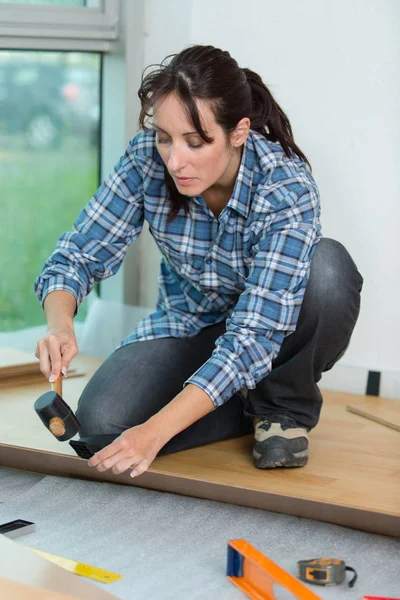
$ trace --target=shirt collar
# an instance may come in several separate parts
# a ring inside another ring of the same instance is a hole
[[[242,157],[238,173],[232,195],[227,206],[241,214],[242,216],[247,217],[250,209],[250,205],[254,170],[256,155],[254,147],[253,132],[250,130],[249,134],[243,147]]]
[[[254,146],[254,134],[251,130],[244,145],[241,161],[234,188],[230,199],[227,205],[229,208],[236,211],[246,218],[247,218],[250,209],[250,205],[252,188],[254,168],[256,160],[256,154]],[[197,196],[192,198],[197,204],[202,206],[206,204],[201,196]]]

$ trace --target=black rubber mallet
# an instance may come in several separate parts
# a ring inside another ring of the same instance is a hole
[[[90,436],[74,440],[71,439],[79,432],[80,424],[77,418],[72,410],[62,398],[62,379],[61,377],[52,384],[52,391],[47,392],[38,398],[35,402],[34,407],[39,417],[49,431],[60,441],[69,441],[70,446],[74,449],[78,456],[85,459],[89,459],[94,454],[108,445],[117,438],[119,434],[107,434]]]
[[[34,408],[39,417],[50,432],[60,441],[70,440],[78,433],[80,426],[79,422],[72,410],[62,398],[62,378],[60,377],[52,383],[52,390],[42,395],[35,401]]]

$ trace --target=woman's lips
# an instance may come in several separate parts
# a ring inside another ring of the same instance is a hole
[[[175,178],[179,185],[188,185],[194,182],[196,178],[188,178],[178,177],[176,176]]]

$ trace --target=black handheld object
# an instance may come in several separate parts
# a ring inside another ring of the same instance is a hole
[[[59,441],[64,441],[69,440],[78,433],[80,426],[79,422],[72,410],[64,400],[54,391],[49,391],[42,395],[35,401],[34,408],[42,422]]]
[[[105,434],[101,435],[90,436],[84,437],[78,440],[73,440],[69,441],[70,446],[73,448],[79,457],[87,460],[91,458],[94,454],[110,444],[120,435],[117,434]]]

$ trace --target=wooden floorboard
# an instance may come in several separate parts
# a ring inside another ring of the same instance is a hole
[[[324,405],[319,425],[310,434],[310,459],[306,467],[298,469],[259,470],[254,468],[251,457],[251,436],[217,443],[211,445],[157,458],[148,472],[133,481],[128,475],[100,474],[87,466],[85,461],[78,458],[67,442],[60,443],[49,433],[33,410],[34,400],[49,387],[44,383],[26,387],[20,386],[0,390],[0,465],[58,475],[68,475],[134,485],[272,510],[336,523],[387,535],[400,536],[400,433],[392,429],[346,411],[346,405],[363,400],[362,396],[333,392],[324,392]],[[83,386],[101,361],[81,356],[74,363],[87,376],[65,381],[63,396],[74,409]]]

